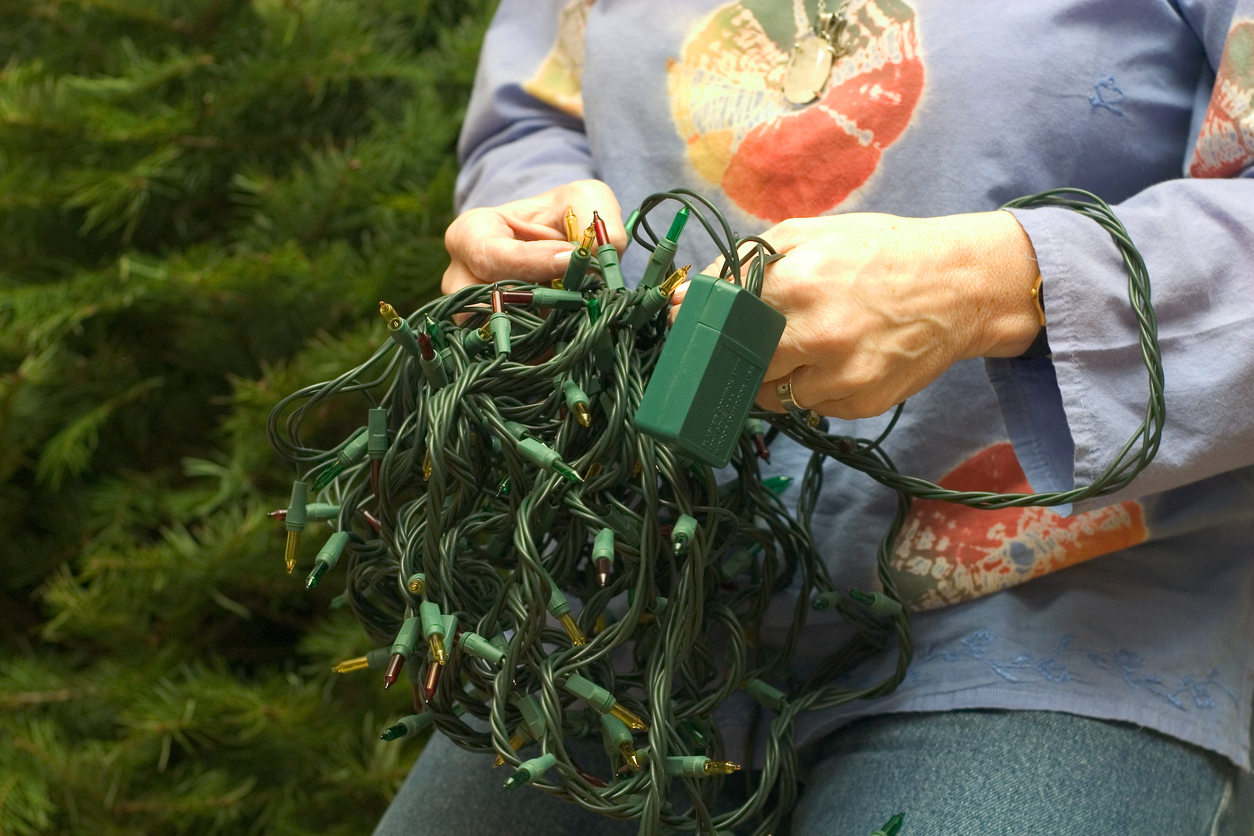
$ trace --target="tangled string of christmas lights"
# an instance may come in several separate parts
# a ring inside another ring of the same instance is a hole
[[[346,555],[345,599],[379,649],[338,669],[384,668],[388,686],[405,670],[414,684],[415,712],[383,733],[395,740],[431,725],[463,747],[514,765],[506,787],[525,783],[616,818],[641,820],[641,834],[671,831],[772,833],[798,794],[793,726],[800,714],[887,694],[902,680],[912,653],[910,620],[887,569],[889,550],[914,497],[985,507],[1062,504],[1112,492],[1126,485],[1154,457],[1164,417],[1162,372],[1146,266],[1110,208],[1088,192],[1057,190],[1015,201],[1009,206],[1064,206],[1084,213],[1109,231],[1125,260],[1151,391],[1144,424],[1092,486],[1038,495],[955,492],[900,474],[881,446],[896,420],[875,440],[829,434],[826,421],[755,411],[735,445],[730,480],[635,429],[632,421],[665,344],[668,287],[621,288],[616,256],[591,257],[592,228],[584,235],[565,289],[540,288],[520,282],[465,288],[403,318],[382,304],[392,339],[357,368],[288,396],[270,415],[269,434],[276,451],[303,471],[286,514],[290,572],[300,532],[311,521],[328,518],[336,532],[320,552],[307,582],[312,587]],[[809,531],[826,457],[862,471],[897,493],[897,510],[876,557],[882,590],[836,590]],[[725,257],[724,277],[759,295],[765,267],[776,255],[761,238],[736,239],[715,206],[693,192],[675,190],[646,198],[633,225],[635,242],[658,254],[645,285],[659,284],[686,215],[695,216]],[[746,788],[738,807],[713,812],[723,776],[736,771],[713,715],[742,688],[772,715],[761,769],[740,772]],[[857,634],[804,681],[793,681],[788,667],[809,611],[836,610]],[[368,425],[330,451],[304,446],[300,429],[330,398],[359,397],[370,406]],[[812,450],[793,516],[757,468],[778,432]],[[793,583],[799,572],[801,590],[783,646],[767,648],[750,641],[772,597]],[[867,688],[838,688],[831,678],[885,651],[898,656],[892,674]],[[575,763],[565,741],[600,736],[608,762]],[[648,219],[664,203],[682,207],[666,239],[653,233]],[[325,502],[306,502],[310,477]]]

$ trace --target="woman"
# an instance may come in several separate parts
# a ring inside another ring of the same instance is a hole
[[[1254,474],[1254,261],[1254,5],[1246,0],[1124,3],[1090,0],[935,5],[923,0],[852,0],[848,3],[699,0],[504,0],[487,37],[461,144],[460,215],[445,235],[451,258],[443,290],[512,277],[545,282],[561,274],[570,247],[561,231],[567,205],[584,221],[597,209],[623,249],[622,211],[653,192],[682,185],[712,196],[741,233],[759,232],[787,256],[768,268],[762,296],[789,319],[758,403],[781,410],[780,397],[844,421],[839,432],[874,438],[892,405],[911,398],[886,447],[903,471],[958,489],[1043,492],[1087,484],[1120,450],[1144,417],[1147,388],[1123,264],[1107,232],[1066,208],[995,211],[1011,198],[1065,185],[1090,190],[1111,203],[1149,266],[1162,350],[1168,415],[1157,459],[1124,491],[1071,508],[983,511],[917,501],[894,548],[893,570],[915,609],[916,661],[894,695],[809,717],[798,733],[808,771],[791,833],[868,833],[903,809],[906,833],[1248,833],[1254,577],[1251,484]],[[634,833],[536,793],[500,794],[490,768],[434,738],[377,833]],[[874,548],[892,512],[892,496],[857,473],[830,463],[812,527],[837,585],[871,587]],[[810,624],[814,662],[844,636],[835,620]],[[710,264],[715,248],[689,232],[677,263]],[[771,472],[799,473],[805,452],[779,440]],[[635,246],[624,254],[624,275],[640,275],[643,255]]]

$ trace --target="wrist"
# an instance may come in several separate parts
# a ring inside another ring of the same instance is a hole
[[[1030,239],[1013,215],[1005,210],[966,216],[973,221],[969,228],[974,254],[972,261],[976,273],[970,285],[974,295],[969,304],[973,314],[974,338],[966,357],[1017,357],[1026,352],[1036,339],[1042,327],[1040,308],[1033,290],[1040,275],[1035,252]]]

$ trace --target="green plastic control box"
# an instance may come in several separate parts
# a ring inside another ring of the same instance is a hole
[[[726,467],[785,326],[785,317],[748,291],[729,282],[703,274],[693,277],[633,421],[636,428],[711,466]]]

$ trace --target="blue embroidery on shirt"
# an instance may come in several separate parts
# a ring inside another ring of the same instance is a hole
[[[1212,670],[1204,677],[1189,675],[1182,676],[1178,686],[1171,686],[1160,676],[1144,671],[1145,661],[1139,654],[1125,648],[1106,653],[1074,646],[1072,634],[1064,634],[1052,652],[1041,655],[1020,652],[1009,660],[999,660],[990,651],[995,637],[990,629],[979,629],[947,645],[932,645],[916,656],[906,680],[917,679],[920,667],[935,662],[957,663],[970,660],[984,665],[1008,682],[1016,683],[1029,681],[1063,683],[1072,680],[1072,670],[1061,660],[1065,655],[1074,667],[1071,657],[1087,661],[1100,671],[1121,677],[1130,688],[1142,690],[1182,710],[1189,710],[1188,700],[1195,708],[1209,710],[1215,708],[1215,690],[1223,691],[1236,705],[1237,699],[1235,692],[1219,678],[1218,669]]]
[[[1094,94],[1088,98],[1093,107],[1102,107],[1118,115],[1124,115],[1122,109],[1118,106],[1125,98],[1124,92],[1117,84],[1112,74],[1108,75],[1094,84]]]

